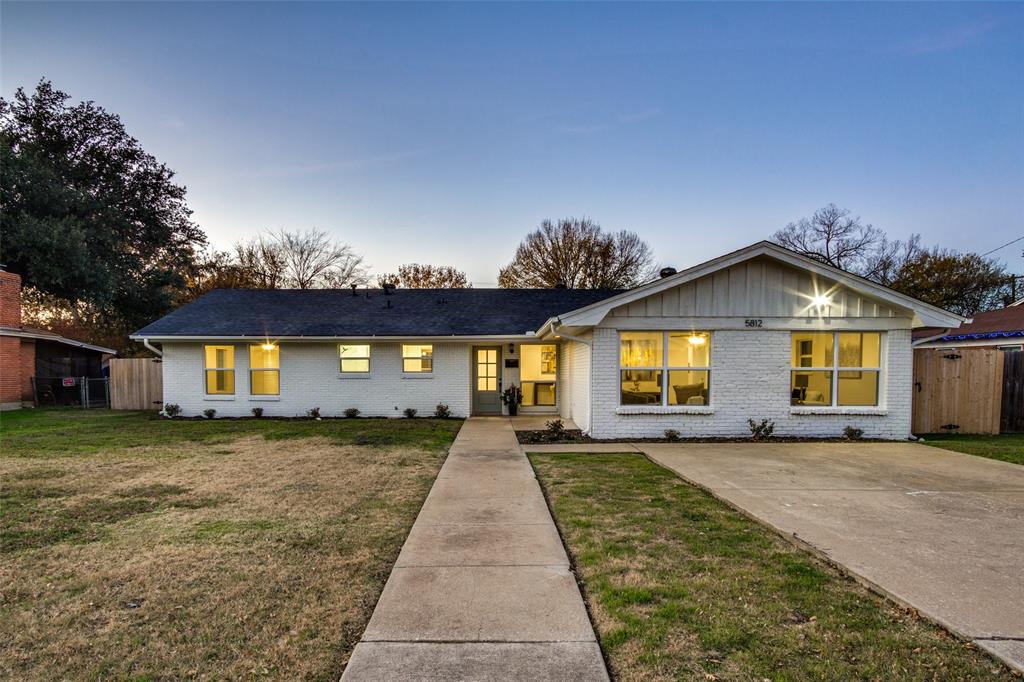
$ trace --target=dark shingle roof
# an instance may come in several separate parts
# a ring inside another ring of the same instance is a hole
[[[386,296],[381,289],[359,290],[355,297],[351,290],[274,290],[224,289],[211,292],[134,333],[139,337],[194,336],[258,336],[281,337],[316,336],[428,336],[517,335],[537,330],[547,319],[596,302],[621,292],[614,290],[532,289],[398,289]]]

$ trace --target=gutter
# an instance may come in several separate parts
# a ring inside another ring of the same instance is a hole
[[[585,339],[567,334],[558,330],[562,325],[560,318],[556,317],[550,324],[551,329],[551,333],[557,337],[563,337],[572,341],[584,344],[589,347],[592,347],[592,342]],[[557,323],[558,328],[555,327]]]
[[[142,341],[144,346],[159,357],[162,357],[162,351],[153,346],[150,342],[148,338],[143,338]]]

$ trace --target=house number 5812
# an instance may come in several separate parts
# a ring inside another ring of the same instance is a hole
[[[749,328],[759,328],[763,327],[763,319],[745,319],[745,326]]]

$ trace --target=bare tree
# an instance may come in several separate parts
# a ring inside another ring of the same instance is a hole
[[[397,273],[390,273],[379,275],[377,279],[380,287],[386,284],[404,288],[417,289],[442,288],[471,288],[465,273],[450,266],[438,266],[427,264],[410,263],[400,266]]]
[[[771,236],[775,242],[802,254],[869,279],[926,302],[963,315],[968,315],[998,306],[1009,291],[1009,280],[1004,268],[996,260],[971,253],[961,254],[945,249],[923,247],[918,233],[905,240],[889,240],[883,230],[861,223],[860,217],[850,217],[850,211],[829,205],[815,212],[813,216],[788,225]]]
[[[636,286],[653,277],[656,266],[649,246],[634,233],[627,231],[606,234],[597,223],[586,218],[578,219],[570,218],[553,223],[547,219],[521,242],[511,263],[500,270],[498,281],[500,288],[551,288],[562,286],[573,288],[628,288]]]
[[[875,280],[884,270],[891,269],[900,251],[906,247],[902,242],[889,242],[884,232],[870,224],[863,224],[859,216],[851,216],[850,210],[830,204],[814,212],[811,218],[803,218],[772,234],[773,241],[792,250],[838,268]]]
[[[356,254],[348,244],[332,241],[326,232],[316,229],[301,231],[279,231],[260,235],[250,240],[235,244],[235,255],[239,266],[257,288],[293,288],[304,289],[348,286],[367,283],[367,273],[362,256]]]

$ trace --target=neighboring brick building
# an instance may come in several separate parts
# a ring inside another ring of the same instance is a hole
[[[69,339],[45,330],[24,327],[21,323],[21,277],[17,274],[0,269],[0,410],[18,409],[25,404],[31,405],[34,401],[33,377],[60,378],[64,376],[98,378],[103,376],[102,365],[104,356],[115,354],[114,350]]]

